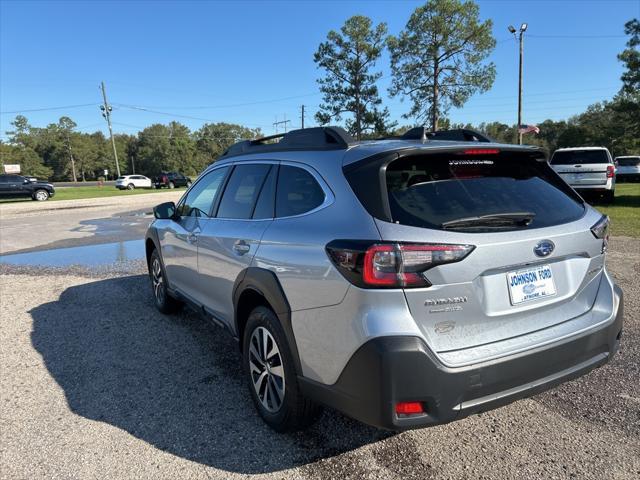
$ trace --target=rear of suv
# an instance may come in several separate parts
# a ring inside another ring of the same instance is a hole
[[[609,220],[587,204],[551,168],[538,148],[496,144],[479,135],[472,140],[442,140],[419,127],[396,139],[357,142],[339,128],[325,127],[290,132],[282,136],[235,144],[197,180],[179,202],[158,205],[146,239],[147,258],[156,307],[167,314],[187,302],[238,339],[249,390],[259,414],[274,430],[283,431],[306,427],[316,416],[320,405],[331,406],[363,422],[385,429],[401,430],[449,422],[526,397],[583,374],[607,362],[618,350],[622,331],[622,293],[605,270]]]
[[[640,156],[620,156],[615,158],[615,162],[617,167],[616,175],[619,180],[624,181],[636,182],[640,181]]]
[[[556,150],[550,160],[551,167],[573,188],[584,193],[601,195],[606,203],[614,202],[616,178],[616,168],[610,153],[605,147],[582,147],[580,148],[564,148]]]

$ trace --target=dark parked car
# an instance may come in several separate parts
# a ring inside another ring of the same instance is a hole
[[[182,187],[190,187],[192,182],[190,178],[180,173],[176,172],[165,172],[167,173],[162,173],[154,179],[155,188],[159,189],[163,187],[169,188]]]
[[[40,181],[31,181],[30,177],[26,177],[18,175],[8,174],[0,174],[0,198],[8,198],[29,197],[40,202],[46,200],[55,195],[55,190],[52,184]]]

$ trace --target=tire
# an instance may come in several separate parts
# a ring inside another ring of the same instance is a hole
[[[48,191],[43,189],[37,189],[33,194],[32,199],[38,201],[45,201],[49,199],[50,195]]]
[[[168,186],[170,189],[174,189],[175,188],[175,184],[173,182],[169,182]]]
[[[187,181],[186,183],[186,187],[187,189],[191,187],[192,183],[191,181]]]
[[[321,410],[315,403],[302,395],[298,383],[292,356],[283,330],[276,315],[267,307],[261,306],[254,309],[249,316],[243,337],[243,366],[252,398],[256,409],[264,421],[277,432],[286,432],[304,429],[316,420]],[[265,336],[267,345],[266,352],[270,355],[265,363]]]
[[[167,289],[166,275],[163,263],[157,249],[154,249],[149,262],[149,273],[155,305],[160,312],[165,314],[172,313],[180,309],[182,305],[182,303],[170,295]]]
[[[615,191],[606,191],[604,194],[604,199],[605,203],[610,204],[614,202],[615,196]]]
[[[135,189],[135,185],[130,183],[131,184],[128,184],[126,188],[128,189],[126,190],[133,190]]]

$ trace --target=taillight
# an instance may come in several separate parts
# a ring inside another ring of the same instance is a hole
[[[607,178],[613,178],[615,175],[615,167],[612,165],[608,165],[607,168],[607,175],[606,173]]]
[[[392,288],[427,287],[431,285],[423,273],[434,266],[461,261],[476,247],[470,245],[430,244],[378,243],[362,241],[336,240],[327,245],[327,253],[340,272],[352,283],[363,288]]]
[[[610,221],[608,216],[604,215],[591,227],[592,234],[598,239],[602,239],[602,248],[601,253],[605,253],[608,247],[609,233],[609,227]]]

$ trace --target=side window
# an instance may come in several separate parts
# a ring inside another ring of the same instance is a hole
[[[212,171],[199,180],[189,192],[185,199],[178,208],[179,216],[209,216],[213,204],[222,182],[225,177],[229,167],[224,167]]]
[[[226,187],[221,200],[217,215],[218,218],[246,219],[251,219],[256,200],[271,166],[267,164],[250,164],[236,166]]]
[[[280,168],[277,187],[276,212],[276,217],[284,217],[302,214],[312,210],[320,205],[324,202],[325,196],[324,192],[313,176],[307,171],[301,168],[283,165]]]
[[[8,176],[6,175],[0,175],[0,183],[8,183]]]
[[[259,195],[253,214],[253,219],[270,219],[274,218],[275,210],[275,194],[278,169],[278,165],[273,165]]]

